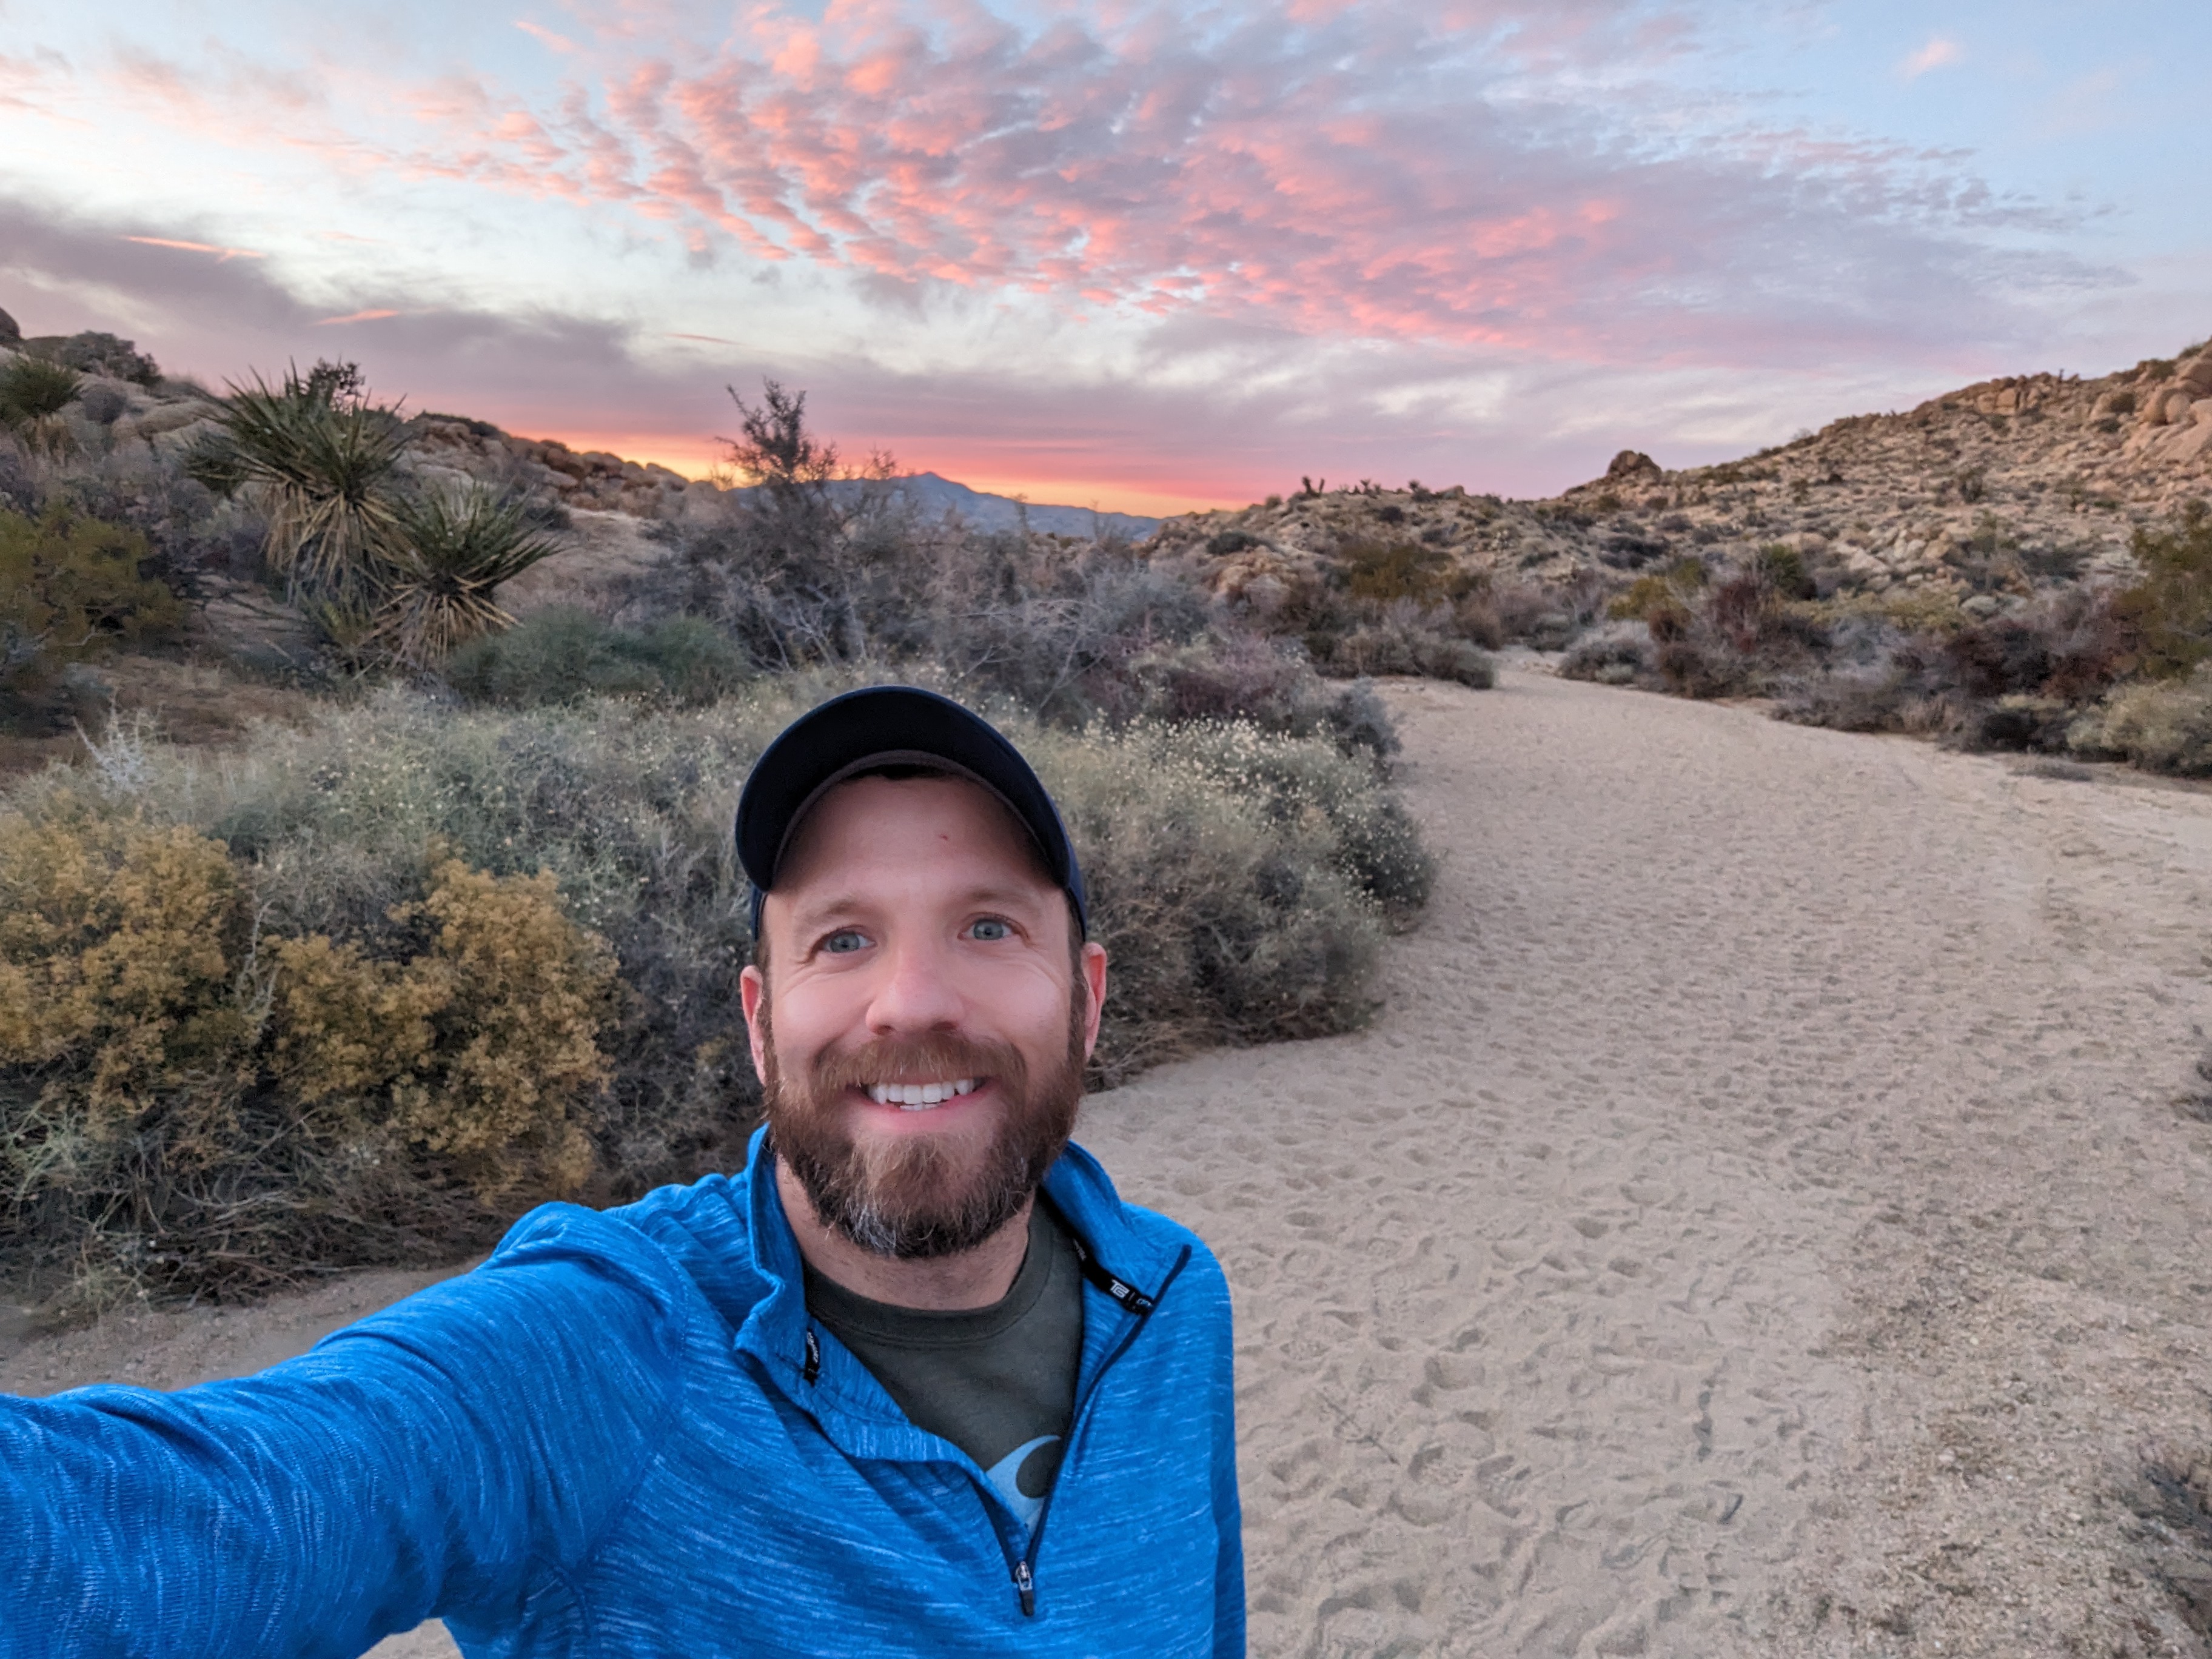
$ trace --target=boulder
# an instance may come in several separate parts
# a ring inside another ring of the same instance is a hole
[[[2201,354],[2179,366],[2175,377],[2177,386],[2187,390],[2195,399],[2212,396],[2212,350]]]
[[[2187,387],[2174,386],[2154,386],[2142,398],[2140,418],[2141,423],[2148,427],[2162,427],[2179,422],[2186,422],[2192,397]]]
[[[1651,458],[1643,453],[1632,450],[1624,450],[1614,455],[1605,473],[1605,482],[1615,483],[1645,479],[1656,479],[1662,476],[1662,470]]]
[[[3,309],[0,309],[0,345],[13,346],[19,343],[22,338],[21,329],[14,319]]]

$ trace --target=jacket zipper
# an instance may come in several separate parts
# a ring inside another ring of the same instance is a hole
[[[1101,1363],[1072,1419],[1066,1443],[1072,1452],[1091,1405],[1102,1388],[1108,1372],[1132,1346],[1151,1315],[1190,1257],[1187,1245],[1153,1296],[1147,1299],[1143,1312],[1132,1316],[1129,1328]],[[1023,1555],[1011,1562],[1011,1574],[1024,1616],[1036,1616],[1035,1565],[1060,1477],[1055,1474],[1052,1492],[1048,1493]]]

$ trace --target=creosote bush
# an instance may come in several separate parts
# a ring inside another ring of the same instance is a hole
[[[82,1294],[241,1288],[319,1267],[465,1249],[534,1197],[573,1191],[608,1201],[737,1161],[757,1107],[736,989],[749,951],[744,886],[728,841],[731,810],[751,759],[798,712],[866,677],[817,672],[766,678],[701,708],[586,695],[563,707],[471,709],[398,687],[295,728],[267,727],[219,763],[155,744],[104,769],[99,788],[64,769],[23,782],[0,803],[0,896],[12,921],[0,939],[0,1143],[18,1200],[0,1237],[0,1257],[76,1273]],[[1381,941],[1424,902],[1433,866],[1375,763],[1388,724],[1347,744],[1321,706],[1311,735],[1267,732],[1234,719],[1049,726],[1008,704],[989,709],[1054,789],[1083,858],[1114,979],[1095,1083],[1199,1047],[1344,1030],[1368,1017]]]

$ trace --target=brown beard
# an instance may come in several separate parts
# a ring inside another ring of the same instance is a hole
[[[979,1042],[943,1033],[823,1050],[802,1079],[786,1078],[779,1063],[767,1002],[760,1009],[765,1058],[764,1095],[771,1146],[799,1179],[821,1222],[874,1255],[906,1261],[938,1258],[974,1249],[1020,1212],[1072,1136],[1081,1097],[1085,1058],[1080,1000],[1072,1011],[1070,1048],[1052,1071],[1033,1080],[1020,1054],[1007,1044]],[[903,1077],[990,1079],[1003,1107],[994,1127],[857,1146],[844,1125],[848,1090]]]

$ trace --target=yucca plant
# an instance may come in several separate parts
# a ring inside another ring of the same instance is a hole
[[[64,410],[80,394],[83,377],[68,366],[22,354],[0,372],[0,422],[22,434],[33,446],[59,452],[68,443],[68,428],[62,418]]]
[[[418,664],[441,663],[466,641],[512,626],[514,619],[495,602],[495,589],[562,548],[560,538],[532,525],[527,502],[477,484],[457,489],[433,489],[403,502],[397,510],[394,533],[382,569],[385,598],[379,631],[403,657]]]
[[[232,478],[258,494],[269,522],[267,556],[271,568],[285,576],[295,597],[305,592],[351,599],[373,592],[396,530],[398,510],[392,474],[410,437],[396,410],[355,399],[337,400],[328,386],[289,371],[281,385],[273,388],[256,375],[250,387],[232,384],[224,422],[228,448],[219,444],[198,458],[200,470],[212,477]]]

